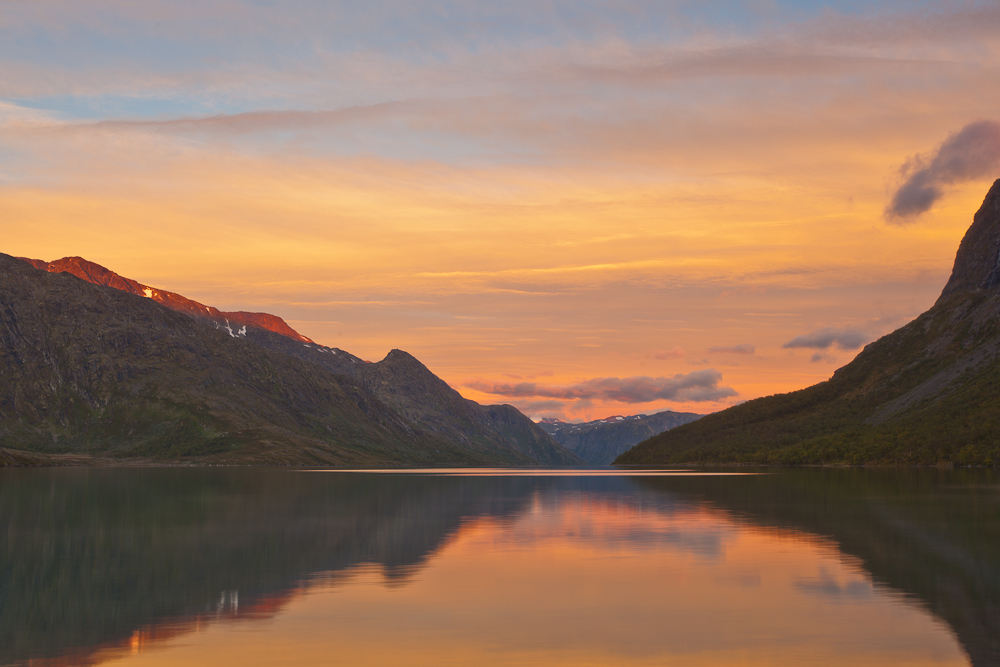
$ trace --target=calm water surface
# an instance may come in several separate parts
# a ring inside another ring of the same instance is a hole
[[[0,471],[0,664],[228,665],[1000,665],[1000,476],[991,470],[780,470],[758,475],[648,474],[548,471],[457,471],[450,474],[273,470],[113,469]]]

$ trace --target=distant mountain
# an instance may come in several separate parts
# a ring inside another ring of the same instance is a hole
[[[0,448],[0,464],[37,463],[25,450],[45,456],[75,454],[258,464],[403,465],[412,464],[505,465],[577,463],[580,459],[550,439],[527,418],[508,406],[480,406],[464,399],[408,354],[391,354],[381,364],[369,364],[341,350],[321,346],[275,324],[281,319],[258,312],[221,328],[217,318],[242,314],[225,313],[158,289],[163,301],[145,294],[148,288],[84,260],[68,262],[76,270],[86,270],[86,277],[51,272],[49,263],[37,270],[25,262],[0,253]],[[429,386],[435,381],[448,388],[409,397],[402,385],[416,378]],[[412,359],[396,377],[399,388],[378,376],[397,365],[399,355]],[[441,417],[435,424],[430,407],[408,419],[405,408],[434,402]],[[462,405],[470,419],[450,422],[449,402]],[[193,304],[205,310],[205,316],[177,304]],[[390,406],[378,396],[396,399]],[[506,421],[494,415],[512,412]]]
[[[651,415],[615,416],[584,423],[570,423],[555,419],[543,419],[537,424],[557,441],[589,463],[595,465],[609,465],[621,454],[643,440],[673,428],[700,418],[699,414],[665,411]]]
[[[757,399],[728,409],[647,440],[616,459],[620,463],[729,462],[796,463],[850,463],[1000,465],[1000,179],[993,184],[958,250],[952,274],[935,305],[914,321],[866,346],[851,363],[837,370],[830,380],[799,391]]]

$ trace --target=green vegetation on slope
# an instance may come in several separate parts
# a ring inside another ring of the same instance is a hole
[[[960,295],[945,301],[907,326],[869,345],[853,362],[838,370],[830,380],[800,391],[753,400],[651,438],[619,457],[615,462],[630,464],[696,462],[724,462],[781,464],[923,464],[1000,465],[1000,359],[995,331],[1000,298]]]

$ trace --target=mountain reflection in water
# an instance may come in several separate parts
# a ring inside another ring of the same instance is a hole
[[[0,471],[0,664],[97,664],[114,660],[135,664],[472,664],[963,664],[1000,664],[1000,485],[992,471],[914,470],[797,470],[757,476],[586,477],[506,474],[457,476],[256,470],[113,469]]]

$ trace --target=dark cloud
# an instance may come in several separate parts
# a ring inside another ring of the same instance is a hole
[[[1000,123],[986,120],[969,123],[958,132],[948,137],[931,157],[917,155],[906,162],[899,170],[905,180],[896,191],[885,211],[886,221],[904,223],[912,220],[929,209],[943,194],[943,187],[979,178],[996,176],[1000,168]]]
[[[783,345],[783,348],[804,348],[824,350],[836,346],[843,350],[853,350],[859,348],[871,340],[869,335],[861,331],[850,329],[823,328],[808,334],[798,336]]]
[[[755,354],[755,346],[751,344],[741,344],[733,346],[716,346],[709,348],[709,353],[727,353],[745,355],[751,355]]]
[[[722,377],[721,373],[713,369],[705,369],[685,374],[678,374],[672,377],[651,377],[641,376],[625,378],[594,378],[572,386],[557,386],[526,382],[513,384],[501,383],[473,382],[465,386],[488,393],[513,398],[542,398],[615,401],[626,403],[643,403],[658,400],[687,401],[713,401],[737,395],[735,390],[718,384]]]

